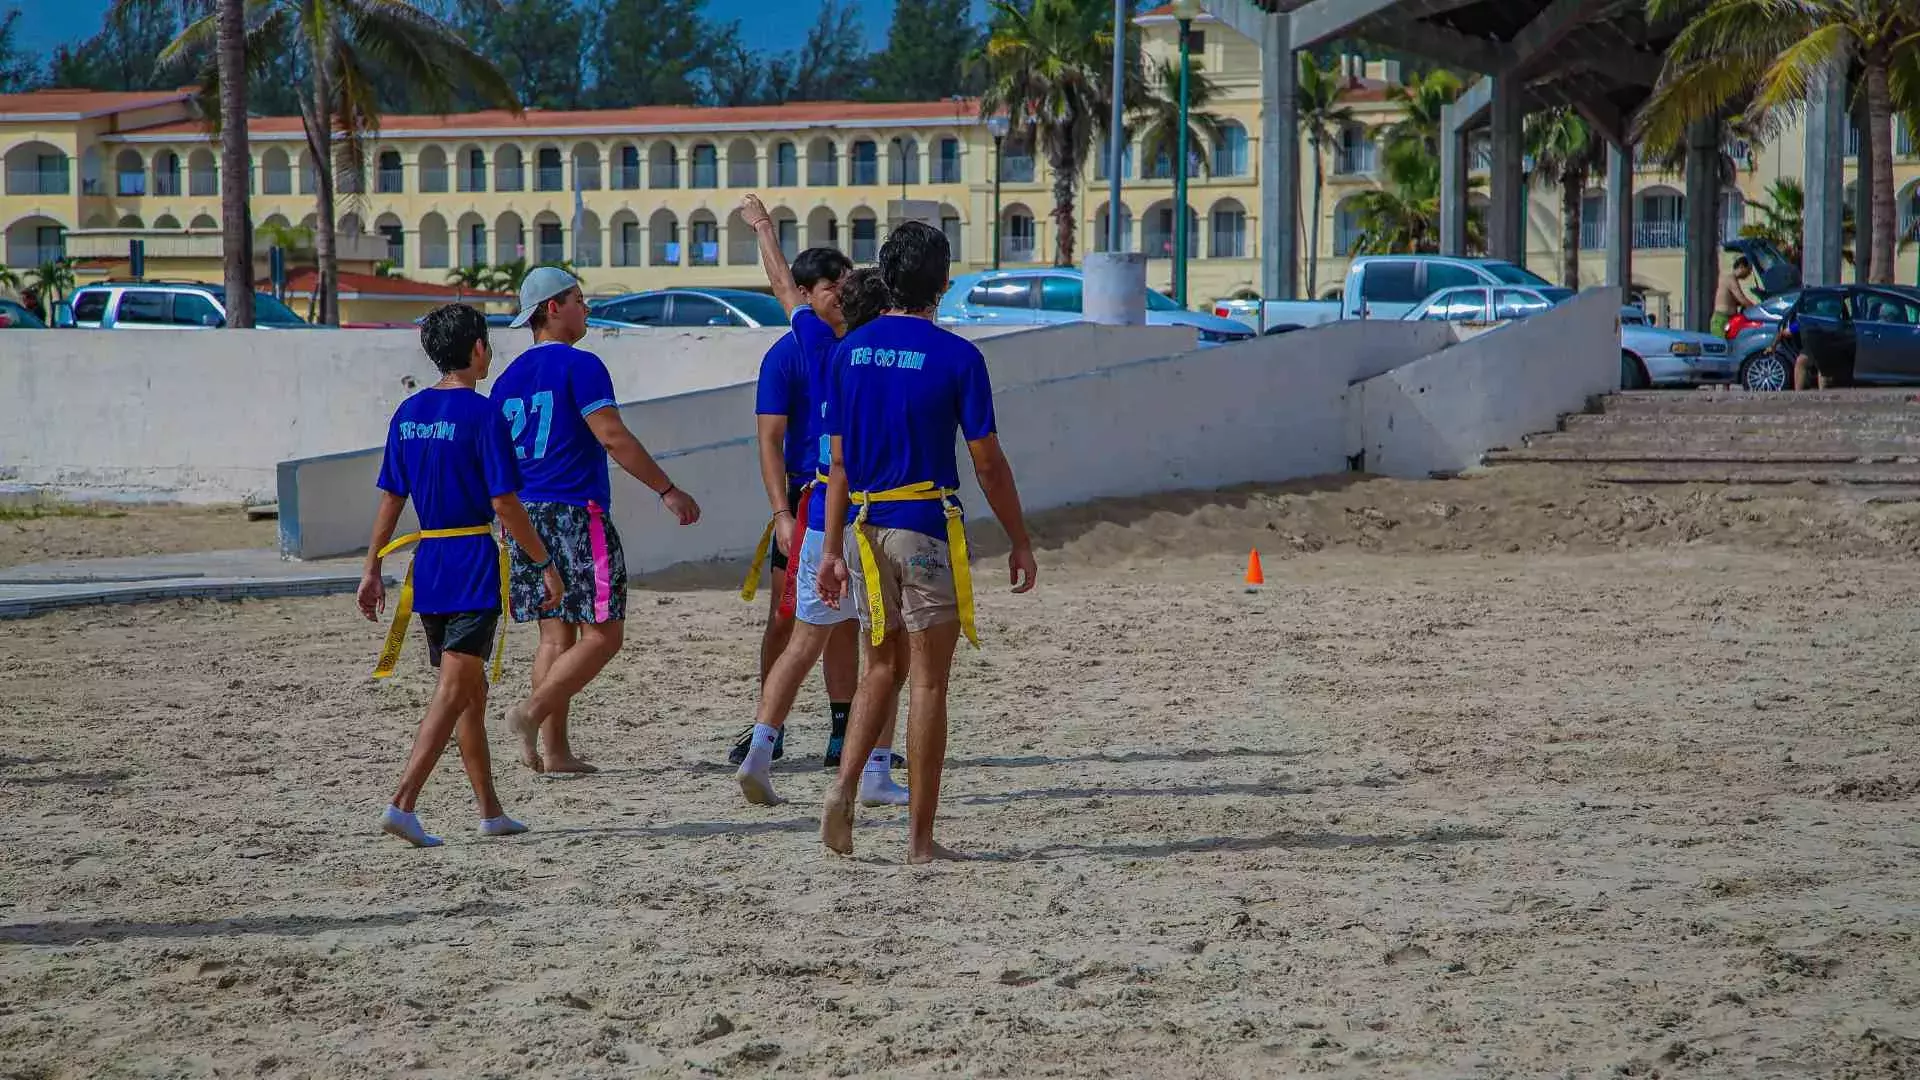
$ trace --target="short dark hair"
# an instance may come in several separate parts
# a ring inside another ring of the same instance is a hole
[[[1745,269],[1751,269],[1751,262],[1745,255],[1736,257],[1733,264],[1734,270]]]
[[[488,330],[485,317],[473,307],[460,303],[450,303],[434,310],[422,318],[420,334],[423,348],[441,373],[451,373],[463,370],[471,366],[474,343],[488,341]]]
[[[897,307],[910,312],[931,309],[938,301],[948,281],[951,261],[949,242],[943,232],[922,222],[910,221],[895,228],[879,252],[878,270]]]
[[[845,254],[832,247],[816,247],[803,250],[792,262],[791,271],[797,285],[803,289],[810,289],[821,281],[836,282],[853,269],[853,263]]]
[[[860,267],[851,271],[841,282],[840,302],[847,334],[872,321],[893,306],[893,298],[875,267]]]

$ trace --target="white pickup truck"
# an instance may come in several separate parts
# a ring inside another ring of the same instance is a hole
[[[1435,292],[1446,288],[1506,284],[1521,285],[1543,292],[1571,293],[1512,263],[1496,260],[1432,255],[1382,255],[1357,257],[1349,268],[1340,299],[1315,301],[1252,300],[1215,300],[1213,314],[1239,321],[1262,333],[1278,333],[1348,319],[1398,319]]]

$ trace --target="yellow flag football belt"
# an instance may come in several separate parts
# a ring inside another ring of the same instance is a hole
[[[866,525],[870,505],[877,502],[942,501],[945,515],[949,553],[962,630],[971,645],[978,648],[970,567],[961,508],[954,498],[956,490],[937,487],[931,480],[877,492],[852,492],[850,500],[860,508],[852,526],[861,556],[861,568],[870,618],[870,641],[876,647],[884,641],[886,622],[878,562]]]
[[[373,674],[375,678],[390,677],[395,671],[411,618],[413,601],[413,564],[409,563],[396,604],[389,632]],[[502,675],[505,642],[510,609],[510,570],[508,548],[496,539],[500,567],[501,615],[492,659],[491,682],[498,683]],[[476,525],[467,527],[422,530],[394,539],[378,552],[381,559],[400,549],[424,540],[471,536],[492,536],[490,525]]]

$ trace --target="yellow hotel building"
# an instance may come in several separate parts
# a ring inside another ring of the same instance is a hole
[[[343,315],[347,320],[408,317],[445,298],[449,270],[478,263],[571,261],[596,296],[674,285],[754,285],[762,281],[752,236],[734,211],[741,193],[757,190],[774,212],[787,250],[830,243],[867,262],[902,213],[940,220],[965,271],[992,263],[995,146],[972,101],[906,104],[810,103],[733,109],[661,107],[592,111],[390,116],[371,140],[366,175],[341,177],[337,224],[344,270]],[[1,216],[5,264],[18,270],[64,252],[81,258],[81,280],[123,271],[128,239],[145,240],[151,276],[218,278],[219,154],[185,91],[122,95],[63,90],[0,96]],[[1221,119],[1220,138],[1195,150],[1190,183],[1190,298],[1194,304],[1258,286],[1260,61],[1258,46],[1223,24],[1204,18],[1195,24],[1195,56],[1220,93],[1209,109]],[[1399,115],[1385,93],[1396,65],[1346,62],[1353,123],[1326,152],[1316,274],[1308,283],[1306,219],[1312,194],[1311,149],[1302,143],[1301,291],[1316,296],[1338,287],[1358,233],[1351,196],[1374,185],[1378,134]],[[1679,179],[1648,170],[1636,177],[1634,277],[1656,315],[1673,318],[1682,292],[1683,201]],[[314,168],[296,117],[252,120],[252,207],[256,223],[312,224]],[[1014,134],[1001,153],[1001,263],[1049,262],[1055,240],[1049,177]],[[1149,254],[1151,284],[1168,285],[1174,228],[1170,161],[1143,161],[1136,144],[1124,173],[1123,223],[1129,246]],[[1801,175],[1798,131],[1739,159],[1738,183],[1722,199],[1723,228],[1735,232],[1771,180]],[[1559,193],[1553,185],[1534,184],[1528,207],[1528,264],[1551,280],[1559,275]],[[1104,247],[1107,215],[1104,147],[1080,179],[1076,215],[1081,251]],[[1596,176],[1586,197],[1582,276],[1589,285],[1604,276],[1604,176]],[[1912,130],[1895,136],[1903,236],[1920,220],[1920,160]],[[1158,10],[1140,18],[1150,56],[1171,56],[1176,50],[1172,17]],[[406,282],[378,281],[365,271],[388,257]],[[1901,281],[1913,281],[1920,247],[1908,246],[1899,258]]]

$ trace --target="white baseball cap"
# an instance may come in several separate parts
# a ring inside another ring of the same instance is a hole
[[[509,325],[514,328],[524,327],[542,304],[559,297],[580,285],[576,278],[560,268],[551,266],[540,266],[531,270],[523,280],[519,290],[521,309]]]

